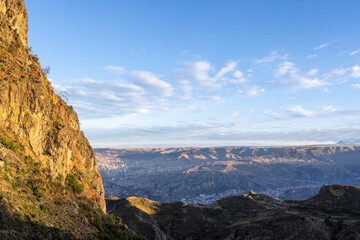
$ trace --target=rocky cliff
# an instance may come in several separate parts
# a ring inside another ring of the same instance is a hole
[[[0,0],[0,239],[144,239],[120,223],[111,215],[107,215],[102,180],[99,173],[94,153],[83,133],[81,132],[77,115],[59,96],[55,94],[50,83],[40,65],[38,57],[32,54],[27,44],[27,13],[23,0]]]
[[[8,47],[15,45],[21,45],[26,52],[28,47],[27,42],[27,34],[28,30],[27,17],[28,17],[24,2],[21,0],[0,0],[0,41],[3,46]]]
[[[81,194],[94,201],[99,207],[105,211],[104,191],[101,178],[96,164],[94,152],[80,129],[78,117],[74,110],[63,101],[54,91],[42,70],[37,56],[30,53],[27,43],[27,33],[28,29],[27,18],[27,12],[23,0],[0,0],[0,84],[0,132],[6,138],[18,142],[26,155],[34,159],[40,167],[46,169],[49,179],[57,179],[64,182],[69,175],[77,175],[80,181],[84,186],[84,190]]]

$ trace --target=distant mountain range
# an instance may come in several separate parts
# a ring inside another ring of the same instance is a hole
[[[338,183],[352,185],[360,185],[360,146],[330,145],[328,146],[279,147],[227,147],[205,148],[172,148],[150,149],[95,149],[99,170],[104,182],[105,194],[123,198],[132,196],[143,197],[162,202],[184,201],[188,203],[197,203],[210,204],[217,200],[230,195],[237,195],[246,193],[252,190],[256,192],[283,199],[306,199],[316,194],[322,185]]]

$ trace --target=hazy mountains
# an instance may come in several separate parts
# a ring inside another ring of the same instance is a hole
[[[153,149],[95,149],[100,172],[103,178],[106,194],[119,197],[137,196],[163,202],[182,201],[204,203],[210,203],[225,196],[243,194],[253,190],[257,192],[284,199],[305,199],[316,194],[320,187],[325,184],[334,184],[339,183],[353,185],[360,185],[360,146],[330,145],[328,146],[279,147],[229,147],[207,148],[175,148]]]

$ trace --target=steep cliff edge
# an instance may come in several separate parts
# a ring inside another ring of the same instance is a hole
[[[103,185],[97,166],[94,153],[83,133],[81,132],[77,115],[74,110],[63,101],[53,90],[50,83],[43,72],[36,56],[29,53],[27,42],[27,33],[28,29],[26,8],[23,0],[0,0],[0,75],[0,130],[2,134],[19,143],[22,147],[25,154],[33,158],[43,168],[47,169],[48,179],[58,179],[64,183],[68,175],[77,175],[84,186],[84,191],[80,194],[94,201],[101,209],[106,210]]]
[[[94,152],[80,129],[78,117],[74,110],[55,94],[40,65],[38,57],[32,54],[27,45],[27,13],[23,0],[0,0],[0,239],[143,239],[125,226],[120,223],[111,215],[107,215],[102,180],[97,167]]]

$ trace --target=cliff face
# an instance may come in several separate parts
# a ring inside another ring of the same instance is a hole
[[[27,13],[24,2],[21,0],[1,0],[0,3],[0,39],[1,43],[7,46],[18,43],[22,45],[27,50],[27,34],[28,30],[27,17]]]
[[[105,211],[104,191],[101,177],[98,171],[94,153],[83,133],[81,132],[77,115],[74,110],[63,101],[53,90],[51,85],[42,70],[36,55],[30,54],[27,43],[27,33],[28,29],[26,8],[23,0],[0,0],[0,122],[0,134],[17,142],[25,154],[33,158],[41,168],[46,170],[49,179],[58,180],[64,183],[70,174],[78,176],[80,182],[85,185],[81,195],[95,202],[99,207]]]

